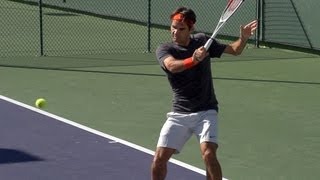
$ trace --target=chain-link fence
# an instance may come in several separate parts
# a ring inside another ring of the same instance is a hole
[[[163,1],[141,0],[92,0],[88,1],[72,0],[1,0],[0,5],[1,24],[0,33],[0,57],[16,56],[39,55],[56,56],[78,54],[95,54],[137,52],[153,52],[160,43],[170,41],[169,25],[170,25],[169,15],[177,6],[184,6],[191,7],[197,14],[196,30],[210,34],[218,21],[221,13],[227,1],[205,0],[198,1],[190,0],[177,0]],[[262,18],[258,36],[252,37],[252,41],[272,42],[305,47],[313,49],[320,49],[320,45],[311,41],[314,29],[306,29],[304,23],[309,21],[300,17],[298,4],[292,0],[247,0],[241,8],[228,22],[217,37],[223,38],[238,37],[239,33],[239,26],[259,17]],[[283,11],[284,7],[289,10]],[[284,23],[289,21],[294,23]]]
[[[138,52],[144,52],[153,51],[161,42],[170,41],[170,33],[168,33],[170,23],[169,16],[174,9],[179,6],[186,6],[191,7],[196,11],[198,18],[197,31],[211,32],[218,21],[219,16],[226,3],[222,1],[203,0],[201,4],[192,0],[186,1],[166,1],[168,2],[145,0],[134,0],[130,1],[126,0],[94,0],[90,1],[68,0],[5,0],[1,2],[1,20],[6,26],[2,27],[1,32],[1,56],[34,55],[46,55],[51,56],[71,54],[88,54],[111,53]],[[255,5],[249,2],[245,6],[242,11],[239,11],[239,16],[235,16],[225,27],[222,33],[226,35],[237,36],[240,23],[243,23],[255,18]]]
[[[299,47],[317,50],[320,50],[320,39],[318,35],[317,35],[320,29],[320,25],[317,19],[319,15],[320,1],[316,0],[300,1],[302,0],[263,0],[261,5],[262,9],[262,17],[263,27],[261,40],[267,42],[271,42],[286,45],[291,45]]]

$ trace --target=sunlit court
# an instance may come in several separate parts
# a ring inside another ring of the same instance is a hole
[[[171,110],[173,98],[168,78],[157,60],[156,49],[163,43],[171,41],[170,24],[170,14],[179,6],[191,7],[197,15],[194,33],[205,33],[209,38],[218,24],[222,13],[229,1],[205,0],[201,1],[181,0],[160,1],[142,0],[131,1],[123,0],[100,1],[48,0],[1,0],[0,5],[1,26],[0,36],[0,178],[8,180],[33,179],[71,180],[103,179],[116,180],[151,180],[151,166],[161,128]],[[263,0],[253,1],[245,0],[213,37],[220,43],[228,44],[239,39],[239,26],[258,19],[258,28],[248,41],[241,55],[235,56],[224,54],[219,58],[211,58],[212,81],[219,104],[218,139],[219,146],[217,156],[221,166],[224,180],[307,180],[319,179],[320,154],[320,79],[320,40],[318,34],[320,27],[316,15],[320,2],[314,0],[306,2],[294,0]],[[181,153],[173,155],[168,163],[166,180],[206,180],[206,167],[203,161],[197,139],[193,135],[190,140],[185,144]],[[309,12],[316,13],[312,17]]]

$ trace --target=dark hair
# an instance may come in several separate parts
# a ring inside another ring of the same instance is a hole
[[[183,7],[178,7],[176,10],[171,13],[170,18],[172,20],[177,20],[175,19],[174,19],[176,15],[180,14],[181,16],[182,14],[182,19],[179,20],[182,22],[186,22],[190,29],[196,22],[196,16],[193,10],[186,7],[181,6]]]

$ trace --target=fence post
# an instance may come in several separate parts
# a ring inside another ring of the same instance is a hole
[[[148,33],[147,34],[148,38],[147,36],[147,52],[150,53],[151,51],[151,0],[148,0],[148,14],[147,29]]]
[[[43,48],[43,43],[44,45],[43,40],[43,18],[42,7],[43,3],[42,5],[42,0],[39,0],[39,28],[40,34],[39,32],[40,38],[40,56],[43,56],[44,55]]]
[[[256,31],[255,44],[255,45],[258,49],[260,45],[260,36],[262,27],[260,27],[262,23],[260,23],[264,20],[261,19],[261,12],[262,12],[261,10],[262,6],[261,8],[262,3],[260,2],[263,0],[257,0],[256,11],[257,12],[256,17],[258,21],[258,27]]]

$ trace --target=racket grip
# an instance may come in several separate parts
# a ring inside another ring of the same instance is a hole
[[[213,40],[211,38],[209,39],[208,39],[204,46],[204,47],[206,50],[207,52],[208,50],[209,49],[211,45]]]

